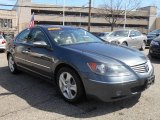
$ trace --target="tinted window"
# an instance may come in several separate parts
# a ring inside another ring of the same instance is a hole
[[[97,36],[102,37],[106,35],[103,33],[101,33]]]
[[[31,30],[27,29],[23,31],[17,36],[17,37],[15,41],[18,42],[26,42],[27,39],[30,31]]]
[[[108,35],[110,33],[101,33],[97,36],[102,37]]]
[[[31,45],[33,42],[40,41],[45,41],[49,46],[49,43],[44,33],[39,29],[33,29],[33,30],[29,35],[29,39],[28,41]]]

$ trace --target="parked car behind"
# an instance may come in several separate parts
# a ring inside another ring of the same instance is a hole
[[[160,36],[151,41],[150,45],[149,54],[151,57],[156,58],[160,58]]]
[[[148,33],[147,36],[147,46],[149,46],[152,40],[159,36],[160,34],[160,29],[155,30],[153,31]]]
[[[147,39],[147,37],[140,32],[136,30],[129,30],[125,29],[123,30],[117,30],[113,32],[107,37],[107,41],[110,42],[120,44],[127,46],[134,47],[132,48],[137,48],[143,50],[144,50],[146,45]]]
[[[0,51],[5,51],[6,47],[5,48],[6,44],[6,41],[2,35],[0,35]]]
[[[103,33],[99,33],[98,36],[100,38],[106,41],[108,36],[112,33],[110,32],[101,32]]]
[[[65,26],[37,26],[30,29],[26,29],[21,32],[10,44],[7,48],[7,53],[8,65],[11,73],[15,73],[19,70],[24,70],[29,71],[40,76],[42,76],[51,82],[55,82],[60,93],[64,99],[70,102],[76,102],[80,100],[85,96],[89,97],[94,97],[106,102],[107,101],[113,101],[123,99],[134,95],[139,94],[154,82],[154,69],[149,59],[142,53],[137,50],[126,47],[113,44],[109,44],[105,42],[86,31],[80,28],[69,27]]]

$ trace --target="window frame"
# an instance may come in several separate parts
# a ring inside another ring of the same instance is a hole
[[[30,36],[35,30],[39,30],[40,31],[44,34],[45,38],[45,42],[46,42],[49,48],[53,48],[52,47],[51,43],[48,37],[44,31],[40,28],[35,27],[34,29],[33,27],[28,36]],[[29,44],[33,46],[33,44],[34,40],[33,42],[29,42],[29,41],[28,39],[27,44]]]
[[[28,30],[29,31],[28,35],[29,35],[31,31],[28,29],[23,30],[20,34],[17,35],[14,41],[14,42],[21,43],[25,43],[21,41],[19,41],[17,40],[19,36],[21,36],[24,32]],[[24,41],[24,40],[23,39],[23,41]],[[26,41],[27,41],[27,40],[26,39]]]

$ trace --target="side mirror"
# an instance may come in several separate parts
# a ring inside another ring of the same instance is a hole
[[[33,42],[33,45],[36,47],[44,48],[48,48],[48,46],[46,42],[44,41],[35,41],[37,42]]]

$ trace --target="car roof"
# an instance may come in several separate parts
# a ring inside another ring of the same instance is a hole
[[[40,27],[46,29],[51,28],[55,28],[68,29],[77,29],[77,27],[68,26],[56,25],[38,25],[34,27]]]
[[[139,30],[131,29],[120,29],[118,30],[114,30],[117,31],[133,31],[131,30],[136,31],[137,31]],[[114,32],[114,31],[113,30],[113,32]]]

